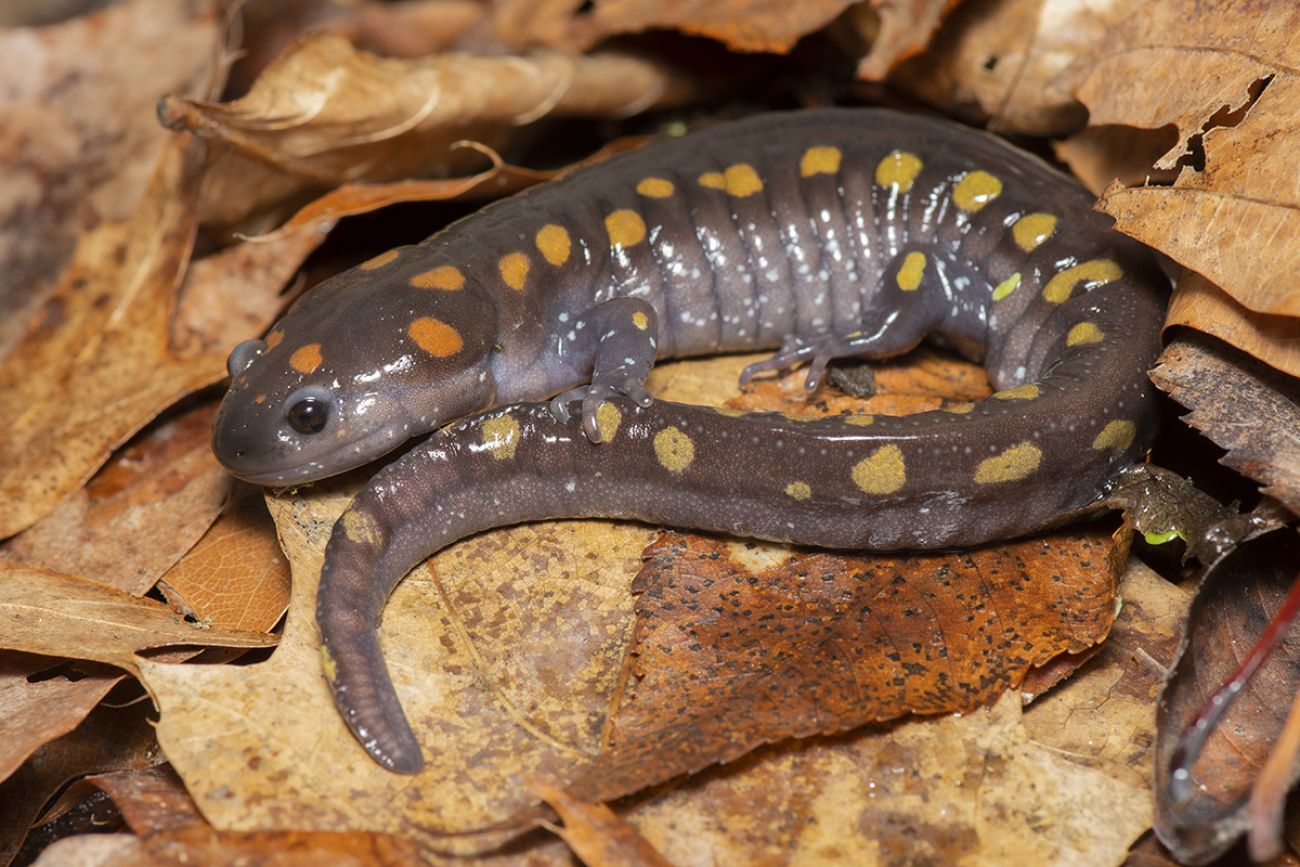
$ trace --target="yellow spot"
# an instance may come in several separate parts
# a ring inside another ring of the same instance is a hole
[[[1102,342],[1104,338],[1104,333],[1095,323],[1086,321],[1078,324],[1071,328],[1067,336],[1067,346],[1071,347],[1075,346]]]
[[[798,501],[803,501],[811,498],[811,488],[807,483],[800,481],[789,483],[784,490],[786,494]]]
[[[741,417],[747,415],[745,411],[737,409],[725,407],[714,407],[716,412],[722,415],[730,417]]]
[[[814,146],[804,152],[800,165],[800,172],[802,177],[808,177],[818,174],[836,174],[839,170],[842,158],[842,154],[839,148],[830,146]]]
[[[622,247],[630,247],[639,243],[644,239],[646,232],[646,226],[641,216],[632,210],[622,209],[613,212],[605,218],[605,226],[612,245]]]
[[[328,682],[334,683],[336,679],[337,671],[336,665],[329,650],[326,646],[321,645],[320,649],[321,655],[323,672]]]
[[[923,278],[926,265],[926,258],[924,254],[918,251],[908,253],[896,276],[897,284],[902,291],[913,291],[917,289]]]
[[[916,178],[923,166],[921,159],[910,152],[895,150],[883,158],[877,166],[875,172],[875,183],[881,186],[894,186],[900,194],[910,192]]]
[[[264,404],[268,400],[268,395],[264,393],[257,395],[254,399],[254,403],[258,405]]]
[[[530,267],[530,262],[527,256],[520,252],[510,252],[499,259],[498,268],[503,281],[512,289],[518,291],[524,288]]]
[[[637,329],[643,331],[647,330],[649,325],[649,319],[646,313],[642,311],[637,311],[633,313],[632,322]]]
[[[568,232],[561,226],[554,224],[547,224],[536,233],[535,240],[536,246],[547,262],[553,266],[559,266],[565,264],[570,256],[571,248],[571,240]]]
[[[433,289],[448,291],[456,291],[463,288],[465,281],[463,273],[457,267],[448,265],[439,267],[416,275],[410,279],[411,285],[418,288]]]
[[[975,472],[974,481],[979,484],[987,484],[1020,480],[1026,478],[1038,468],[1042,455],[1041,450],[1027,441],[1009,448],[1000,454],[980,462]]]
[[[320,343],[311,343],[303,346],[293,352],[289,360],[291,368],[301,374],[307,375],[315,371],[323,362]]]
[[[727,193],[733,196],[743,198],[760,192],[763,188],[763,183],[755,169],[747,163],[737,163],[727,168],[724,173],[725,187]]]
[[[460,334],[455,328],[436,318],[427,316],[417,318],[410,323],[407,330],[408,334],[418,347],[432,356],[441,358],[455,355],[463,348],[463,340]]]
[[[675,188],[672,182],[666,179],[655,177],[649,177],[642,180],[637,184],[636,191],[641,195],[652,198],[667,198],[674,193]]]
[[[1049,280],[1043,291],[1043,297],[1049,302],[1059,304],[1067,300],[1078,285],[1085,282],[1104,285],[1120,278],[1123,273],[1120,267],[1114,261],[1107,259],[1096,259],[1081,263],[1058,273]]]
[[[877,450],[870,456],[859,461],[852,470],[852,479],[861,490],[868,494],[885,495],[893,493],[901,488],[906,480],[906,470],[901,450],[895,445],[886,445]]]
[[[505,414],[487,419],[482,425],[483,443],[494,459],[499,460],[513,459],[520,440],[521,432],[518,420],[511,415]]]
[[[1038,397],[1040,393],[1038,385],[1034,383],[1026,383],[1015,387],[994,393],[992,397],[996,399],[1003,400],[1034,399]]]
[[[722,173],[718,172],[709,172],[699,176],[698,181],[699,185],[708,188],[722,190],[726,189],[726,182]]]
[[[1036,212],[1020,218],[1012,227],[1013,238],[1016,244],[1027,253],[1034,250],[1054,234],[1057,221],[1056,217],[1048,213]]]
[[[856,426],[868,426],[874,423],[875,419],[874,415],[868,414],[852,414],[844,417],[842,421],[846,424]]]
[[[1093,441],[1092,448],[1096,450],[1114,449],[1127,450],[1133,443],[1136,433],[1136,426],[1132,421],[1124,420],[1115,420],[1108,423]]]
[[[601,442],[611,442],[616,435],[621,424],[622,415],[619,409],[613,404],[609,402],[602,402],[596,411],[596,420]]]
[[[992,296],[992,301],[1000,301],[1012,294],[1019,287],[1021,280],[1021,272],[1016,272],[996,286],[993,291]]]
[[[281,343],[285,336],[283,331],[276,330],[270,333],[266,339],[266,351],[268,352],[273,349]]]
[[[690,437],[675,427],[669,427],[660,431],[654,438],[654,447],[657,459],[664,468],[674,473],[679,473],[688,468],[693,461],[695,449],[694,444]]]
[[[952,198],[957,207],[966,212],[976,212],[998,197],[1002,190],[1002,183],[996,176],[982,170],[977,170],[966,174],[953,190]]]
[[[970,413],[975,407],[974,402],[965,402],[943,407],[943,411],[954,414],[962,415]]]
[[[341,524],[344,534],[349,541],[359,545],[374,546],[383,540],[383,531],[371,515],[362,511],[350,510],[343,514]]]
[[[358,268],[366,271],[378,269],[392,262],[397,259],[399,254],[396,249],[390,249],[360,264]]]
[[[818,416],[812,415],[797,414],[795,413],[785,412],[780,414],[786,419],[790,421],[803,423],[817,420]]]

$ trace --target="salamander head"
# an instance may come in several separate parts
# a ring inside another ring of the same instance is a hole
[[[490,365],[496,316],[489,302],[471,291],[435,294],[402,283],[384,287],[349,272],[312,291],[262,340],[248,340],[235,347],[227,363],[232,382],[220,408],[212,445],[218,460],[234,475],[258,484],[285,485],[317,480],[365,464],[416,436],[491,404],[496,391]]]

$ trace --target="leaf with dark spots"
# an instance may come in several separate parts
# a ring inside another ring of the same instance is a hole
[[[1235,544],[1240,538],[1221,538],[1213,532],[1216,527],[1229,526],[1236,513],[1195,487],[1191,482],[1175,473],[1155,465],[1139,464],[1125,469],[1117,478],[1105,501],[1108,507],[1123,510],[1127,522],[1151,544],[1161,544],[1180,538],[1187,546],[1184,561],[1194,555],[1204,564],[1213,563],[1228,545]]]
[[[1182,419],[1228,452],[1220,462],[1263,484],[1262,492],[1278,500],[1296,514],[1300,514],[1300,381],[1287,376],[1210,337],[1192,333],[1170,345],[1160,357],[1160,364],[1152,373],[1153,382],[1180,403],[1193,410]]]
[[[1128,546],[1093,528],[959,554],[872,556],[789,552],[779,547],[668,533],[648,550],[649,562],[636,579],[638,623],[631,655],[631,684],[611,719],[610,753],[576,791],[600,801],[636,789],[647,774],[661,779],[733,759],[759,745],[779,739],[833,733],[904,715],[970,711],[1019,686],[1029,671],[1064,653],[1080,653],[1104,639],[1115,616],[1115,585]]]
[[[1246,543],[1219,562],[1205,578],[1190,612],[1184,649],[1174,667],[1159,705],[1156,764],[1157,834],[1176,857],[1189,863],[1206,863],[1224,851],[1247,829],[1246,800],[1278,737],[1294,697],[1300,689],[1300,628],[1294,625],[1217,721],[1206,729],[1207,735],[1199,749],[1183,737],[1204,707],[1238,669],[1291,589],[1300,559],[1300,541],[1291,529],[1282,529]],[[1188,750],[1190,779],[1179,785],[1173,778],[1175,758],[1181,747]]]

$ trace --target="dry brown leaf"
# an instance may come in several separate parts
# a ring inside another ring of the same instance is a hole
[[[205,203],[205,221],[231,222],[260,205],[281,200],[307,189],[350,181],[390,181],[402,178],[461,174],[482,161],[474,152],[451,147],[466,138],[499,148],[519,127],[549,116],[620,117],[681,102],[696,88],[692,82],[657,61],[611,52],[585,56],[545,54],[529,57],[479,57],[466,54],[448,54],[415,60],[378,57],[358,50],[337,34],[320,34],[298,43],[260,76],[247,96],[226,104],[174,97],[165,99],[159,111],[169,126],[194,132],[233,148],[214,163],[214,196]],[[251,184],[248,160],[276,170]]]
[[[1143,5],[1112,34],[1082,84],[1078,94],[1090,110],[1093,124],[1124,124],[1150,129],[1173,123],[1178,129],[1178,142],[1157,165],[1166,168],[1184,165],[1172,187],[1109,187],[1101,208],[1116,218],[1118,228],[1208,278],[1248,309],[1271,315],[1300,316],[1300,289],[1292,278],[1300,267],[1300,187],[1291,168],[1300,157],[1300,128],[1294,121],[1300,106],[1300,45],[1294,37],[1300,29],[1300,7],[1287,0],[1242,5],[1225,0],[1167,0]]]
[[[60,673],[38,677],[58,664],[48,658],[5,651],[0,654],[0,707],[5,710],[0,716],[0,781],[8,778],[36,749],[74,729],[122,677],[119,673],[102,671],[94,672],[72,679]]]
[[[209,0],[127,0],[86,16],[43,28],[0,31],[0,80],[6,84],[0,107],[0,275],[0,359],[17,343],[28,320],[56,287],[59,275],[72,256],[79,234],[101,221],[125,220],[146,188],[155,161],[168,134],[158,126],[152,109],[160,92],[190,92],[208,85],[209,67],[217,55],[221,18],[218,4]]]
[[[798,4],[780,0],[596,0],[589,5],[579,0],[506,0],[495,5],[493,26],[496,37],[507,44],[523,47],[541,44],[565,50],[585,50],[611,36],[655,29],[670,29],[718,40],[733,51],[787,53],[800,38],[825,26],[856,0],[802,0]]]
[[[13,353],[0,366],[0,414],[10,426],[0,446],[0,538],[12,535],[52,511],[57,503],[84,483],[117,447],[174,400],[219,378],[222,361],[214,357],[203,362],[178,362],[167,348],[172,295],[186,264],[194,232],[194,210],[201,153],[180,136],[169,143],[139,208],[125,221],[104,223],[84,236],[56,291]]]
[[[119,769],[151,767],[163,761],[155,738],[150,716],[152,709],[148,701],[134,701],[117,707],[102,703],[72,732],[48,744],[32,756],[19,770],[0,785],[0,863],[8,863],[21,845],[38,813],[50,798],[70,781],[87,774]]]
[[[212,455],[210,441],[216,406],[208,402],[156,426],[119,453],[85,487],[73,493],[50,514],[0,548],[0,559],[70,574],[82,575],[140,597],[204,535],[229,495],[231,481]]]
[[[1156,160],[1172,146],[1176,133],[1172,126],[1151,130],[1122,126],[1091,126],[1054,145],[1056,158],[1066,164],[1077,179],[1095,195],[1100,195],[1112,181],[1117,179],[1127,186],[1171,182],[1176,173],[1153,168]]]
[[[1300,516],[1300,381],[1280,374],[1258,362],[1203,335],[1192,334],[1173,342],[1160,356],[1158,366],[1151,373],[1152,382],[1191,411],[1181,419],[1227,451],[1220,462],[1263,484],[1262,491]]]
[[[1200,275],[1186,271],[1178,284],[1178,290],[1172,297],[1166,319],[1166,327],[1184,325],[1215,337],[1294,377],[1300,377],[1300,343],[1295,339],[1300,323],[1295,317],[1265,315],[1248,310]]]
[[[607,805],[585,802],[573,797],[561,789],[540,780],[533,779],[525,782],[529,789],[553,808],[564,823],[563,828],[550,828],[569,845],[587,867],[672,867],[633,827],[622,820]]]
[[[135,673],[139,659],[134,654],[145,649],[181,645],[237,647],[265,647],[275,644],[275,636],[231,630],[207,629],[184,622],[165,606],[86,579],[0,561],[0,648],[60,657],[101,661]]]
[[[982,0],[964,3],[947,16],[926,52],[898,67],[890,81],[930,103],[974,122],[986,122],[994,130],[1034,135],[1057,135],[1081,127],[1086,117],[1074,94],[1075,65],[1107,41],[1108,27],[1128,14],[1140,0],[1097,0],[1083,4],[1070,0]]]
[[[247,631],[268,631],[280,620],[288,606],[290,590],[288,564],[281,551],[260,489],[238,482],[236,491],[221,515],[197,545],[160,579],[159,587],[174,610],[210,626]]]
[[[849,8],[846,21],[871,47],[857,65],[857,77],[864,80],[881,81],[902,62],[921,53],[932,39],[943,17],[961,4],[963,0],[910,0],[904,3],[893,0],[874,0],[874,2],[857,4]]]

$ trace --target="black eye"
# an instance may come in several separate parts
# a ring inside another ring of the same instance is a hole
[[[319,398],[309,397],[298,401],[289,408],[287,416],[290,425],[297,431],[304,434],[312,434],[319,433],[326,425],[329,413],[329,403]]]

